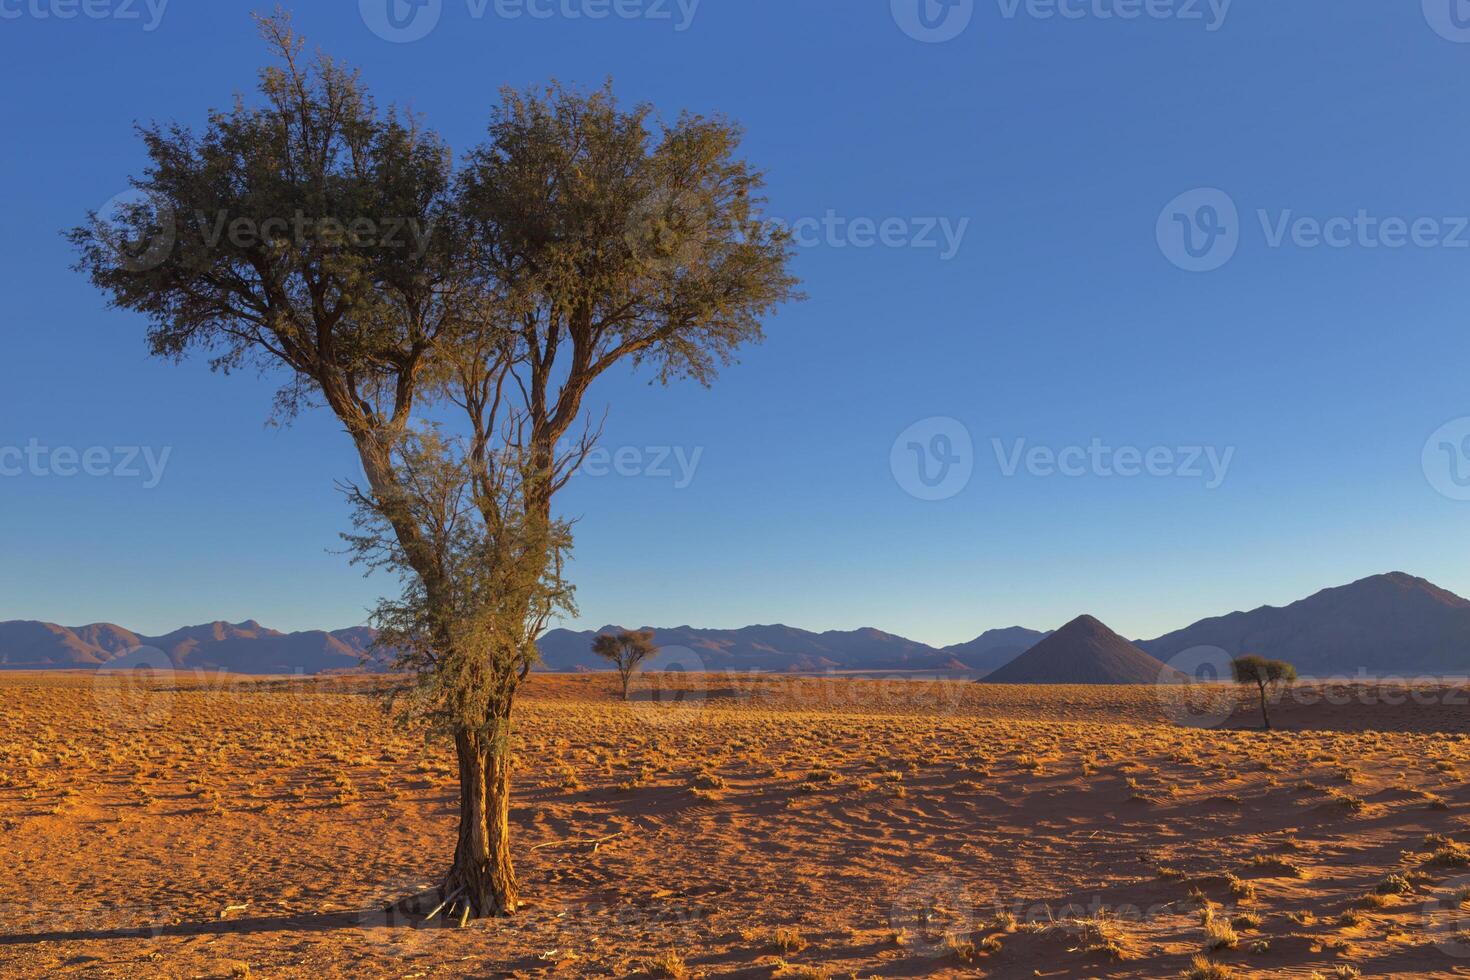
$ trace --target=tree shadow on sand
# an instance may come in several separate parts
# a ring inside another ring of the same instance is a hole
[[[410,893],[390,904],[377,904],[369,907],[321,912],[300,912],[275,915],[217,919],[209,918],[183,922],[116,927],[40,928],[34,931],[0,933],[0,946],[18,946],[49,942],[73,942],[262,934],[278,932],[326,933],[347,930],[423,931],[454,928],[456,924],[443,915],[429,923],[425,915],[439,905],[441,896],[437,888]],[[87,914],[78,912],[72,918],[83,922]]]
[[[209,920],[139,927],[56,929],[27,933],[12,933],[0,935],[0,946],[16,946],[50,942],[73,942],[148,939],[166,937],[183,937],[236,935],[278,932],[329,932],[344,929],[364,929],[372,915],[385,916],[380,910],[323,913],[299,913],[220,920]]]

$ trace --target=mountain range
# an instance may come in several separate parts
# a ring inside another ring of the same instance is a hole
[[[1055,634],[1019,627],[991,630],[966,643],[938,648],[875,629],[816,633],[782,625],[752,626],[739,629],[655,628],[656,642],[675,658],[690,650],[706,670],[818,671],[965,670],[997,680],[1044,676],[1079,682],[1092,677],[1156,679],[1162,662],[1192,647],[1217,646],[1234,655],[1248,652],[1292,662],[1303,676],[1339,674],[1470,674],[1470,601],[1419,578],[1396,572],[1325,590],[1283,607],[1265,607],[1204,620],[1158,638],[1130,643],[1091,617],[1080,617]],[[71,628],[34,621],[0,622],[0,669],[94,668],[140,646],[159,649],[175,667],[260,674],[327,673],[357,670],[372,662],[373,631],[365,627],[333,631],[278,632],[251,620],[236,624],[216,622],[150,637],[108,623]],[[543,670],[599,671],[609,666],[591,653],[591,640],[599,631],[550,630],[541,640]]]
[[[815,633],[782,625],[769,625],[730,630],[698,629],[687,626],[655,629],[656,643],[673,657],[672,647],[692,651],[707,670],[823,671],[830,670],[963,670],[967,665],[945,651],[875,629]],[[554,671],[602,670],[609,665],[591,652],[592,639],[600,632],[612,632],[620,627],[607,626],[595,631],[550,630],[539,641],[545,668]]]
[[[1284,607],[1267,607],[1206,619],[1138,646],[1163,661],[1194,646],[1220,647],[1232,655],[1255,653],[1292,663],[1303,676],[1352,675],[1361,670],[1377,675],[1470,674],[1470,601],[1418,577],[1396,572],[1321,591]]]
[[[1021,627],[989,630],[970,642],[946,647],[943,651],[962,663],[968,669],[989,673],[1011,662],[1052,634]]]
[[[110,623],[71,628],[35,621],[0,622],[0,669],[95,668],[141,647],[161,650],[175,669],[198,668],[250,674],[315,674],[360,670],[376,636],[372,630],[361,627],[330,632],[316,631],[285,633],[269,629],[252,620],[237,624],[219,622],[183,628],[159,637],[145,636]]]

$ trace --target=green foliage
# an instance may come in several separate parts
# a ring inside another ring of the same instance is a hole
[[[622,630],[613,634],[600,634],[593,640],[592,649],[595,654],[613,663],[621,678],[624,697],[628,695],[629,682],[632,674],[642,662],[655,655],[659,649],[654,642],[654,633],[650,631],[634,631]]]
[[[414,676],[410,686],[390,688],[389,696],[402,721],[425,719],[443,733],[475,732],[489,739],[504,735],[513,695],[539,657],[535,641],[553,617],[575,614],[574,589],[563,573],[572,542],[569,523],[548,519],[527,505],[525,465],[476,466],[464,440],[445,437],[437,428],[427,427],[409,432],[393,455],[401,487],[394,502],[352,486],[356,532],[346,536],[356,562],[397,574],[403,586],[400,596],[381,600],[372,616],[380,648],[394,651],[394,667]],[[393,529],[392,518],[405,516],[419,529],[439,563],[438,576],[420,576]]]
[[[620,669],[633,669],[643,661],[657,653],[659,648],[654,644],[654,631],[632,631],[622,630],[613,634],[600,634],[593,640],[592,649],[595,654],[610,661]]]
[[[1291,664],[1281,661],[1268,659],[1255,655],[1246,655],[1233,660],[1231,665],[1234,679],[1238,684],[1256,686],[1259,693],[1261,710],[1265,728],[1269,731],[1272,727],[1268,704],[1267,691],[1284,683],[1289,684],[1297,679],[1297,671]]]
[[[515,691],[536,659],[535,639],[553,618],[574,608],[564,569],[572,533],[552,503],[599,434],[582,406],[592,382],[619,362],[647,363],[661,381],[685,376],[707,384],[742,344],[760,340],[762,319],[797,293],[787,236],[762,232],[762,175],[738,157],[740,130],[723,119],[687,115],[660,125],[649,105],[621,108],[609,86],[584,94],[562,87],[502,92],[484,141],[457,168],[447,144],[417,118],[379,109],[357,73],[322,55],[309,62],[284,13],[259,22],[280,63],[261,72],[257,100],[210,113],[202,133],[177,125],[141,128],[148,167],[133,183],[140,200],[72,230],[81,268],[117,307],[145,314],[152,353],[174,359],[203,350],[220,371],[247,366],[287,375],[275,408],[283,421],[315,403],[330,407],[355,443],[366,481],[344,487],[355,509],[355,528],[347,537],[355,561],[399,575],[403,590],[378,606],[374,622],[415,682],[398,702],[409,714],[454,732],[503,732]]]
[[[1280,683],[1288,683],[1297,680],[1297,672],[1294,666],[1283,661],[1271,660],[1255,655],[1247,655],[1233,660],[1231,665],[1233,677],[1238,684],[1255,684],[1259,686],[1271,686]]]
[[[212,110],[202,133],[176,124],[139,127],[149,163],[142,177],[132,181],[136,200],[112,214],[94,214],[69,234],[80,253],[79,266],[117,307],[143,313],[150,319],[148,337],[153,354],[178,360],[193,350],[208,351],[217,370],[246,366],[289,372],[277,405],[284,419],[322,396],[382,416],[391,414],[398,376],[423,369],[431,349],[476,315],[465,254],[473,247],[455,229],[452,156],[443,141],[416,119],[378,110],[357,74],[325,56],[303,63],[303,43],[280,15],[261,21],[262,31],[282,61],[260,73],[258,105],[237,98],[229,110]]]
[[[787,234],[767,231],[761,217],[763,176],[736,156],[741,131],[723,119],[683,115],[670,124],[653,128],[651,106],[621,109],[609,86],[585,96],[554,83],[545,90],[503,90],[489,127],[489,142],[471,152],[459,182],[459,202],[495,296],[533,343],[546,330],[568,329],[593,372],[623,357],[653,361],[661,378],[688,376],[706,384],[740,344],[761,339],[761,319],[794,294],[795,281],[785,269],[793,251]]]

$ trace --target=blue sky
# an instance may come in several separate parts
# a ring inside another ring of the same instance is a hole
[[[299,5],[296,22],[310,42],[360,66],[381,101],[412,104],[459,150],[478,142],[498,87],[557,79],[591,86],[611,75],[622,99],[731,115],[747,127],[746,154],[768,172],[772,215],[805,223],[797,269],[811,298],[771,320],[767,339],[708,391],[619,373],[594,390],[593,405],[611,408],[604,442],[623,462],[577,479],[562,503],[579,521],[575,572],[585,625],[784,622],[814,629],[876,626],[931,643],[959,642],[995,625],[1053,627],[1086,610],[1128,635],[1149,637],[1211,614],[1289,600],[1375,572],[1404,569],[1470,595],[1470,505],[1455,478],[1470,474],[1470,422],[1470,392],[1470,175],[1470,38],[1443,3],[1300,2],[1067,0],[1063,5],[990,0],[928,9],[943,41],[918,40],[917,0],[621,0],[622,16],[591,19],[599,0],[538,0],[539,18],[515,0],[444,0],[426,37],[393,44],[367,26],[387,24],[369,1]],[[115,446],[170,452],[161,476],[66,476],[1,453],[0,484],[0,618],[118,622],[147,632],[210,619],[254,617],[282,629],[356,625],[388,580],[364,579],[335,552],[349,515],[332,482],[355,472],[347,440],[325,413],[268,429],[272,380],[150,361],[139,317],[110,310],[78,273],[60,232],[122,190],[142,161],[133,120],[203,121],[207,109],[250,90],[265,55],[247,15],[265,4],[97,0],[69,20],[67,0],[0,0],[0,73],[6,82],[2,275],[7,339],[0,363],[0,447],[106,447],[93,469],[128,472]],[[1336,245],[1314,243],[1319,221]]]

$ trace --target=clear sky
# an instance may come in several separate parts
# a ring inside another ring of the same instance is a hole
[[[592,404],[611,409],[604,442],[622,463],[576,479],[563,504],[579,521],[575,572],[585,625],[786,623],[813,629],[875,626],[935,644],[962,641],[996,625],[1054,626],[1086,610],[1127,635],[1149,637],[1208,615],[1286,600],[1395,568],[1470,595],[1470,423],[1431,433],[1470,414],[1470,37],[1443,2],[1130,0],[922,0],[683,0],[438,0],[395,41],[381,1],[298,4],[297,23],[311,43],[359,65],[381,101],[412,104],[460,151],[479,141],[498,87],[557,79],[592,86],[610,75],[624,100],[731,115],[747,128],[746,154],[770,174],[771,214],[804,224],[797,269],[811,298],[768,323],[768,339],[708,390],[620,374],[595,389]],[[0,470],[0,619],[109,620],[146,632],[225,617],[289,629],[356,625],[387,580],[362,578],[335,550],[349,515],[332,482],[356,471],[346,438],[324,413],[282,430],[266,428],[273,380],[149,361],[139,317],[112,311],[77,272],[61,232],[121,191],[143,162],[133,120],[203,121],[207,111],[252,88],[265,54],[241,1],[0,0],[4,124],[0,436]],[[62,448],[106,447],[87,475],[70,476]],[[146,446],[162,478],[116,452]]]

